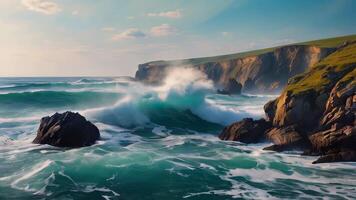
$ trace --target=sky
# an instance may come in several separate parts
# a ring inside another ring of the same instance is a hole
[[[139,64],[155,60],[165,60],[219,55],[239,52],[297,42],[345,35],[356,34],[356,0],[197,0],[40,0],[0,0],[0,76],[4,77],[9,76],[121,76],[126,75],[133,76]]]

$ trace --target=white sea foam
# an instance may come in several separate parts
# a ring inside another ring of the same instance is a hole
[[[44,161],[36,165],[28,172],[24,174],[19,175],[19,178],[18,178],[11,183],[11,186],[18,189],[24,189],[32,191],[32,189],[29,189],[27,184],[25,187],[20,187],[17,185],[21,182],[31,178],[32,177],[49,166],[50,166],[53,161],[49,160]]]
[[[28,122],[37,121],[42,118],[40,117],[42,116],[33,116],[31,117],[25,117],[9,118],[0,118],[0,123],[18,122]]]
[[[164,136],[168,136],[172,131],[167,129],[165,126],[156,126],[158,127],[154,127],[152,131],[152,133],[156,134],[156,135],[164,137]]]
[[[179,68],[171,68],[162,85],[156,87],[150,86],[145,86],[139,83],[133,83],[129,86],[130,90],[126,90],[126,96],[118,101],[115,105],[104,108],[93,109],[85,112],[88,116],[104,123],[127,127],[140,125],[141,126],[151,121],[150,118],[145,111],[153,110],[158,113],[163,111],[156,106],[161,104],[181,110],[189,110],[196,115],[207,121],[226,125],[245,117],[261,117],[261,111],[256,111],[262,106],[254,107],[249,107],[231,108],[227,106],[219,105],[207,99],[207,95],[214,93],[214,87],[211,81],[207,79],[205,75],[201,72],[192,68],[185,67]]]

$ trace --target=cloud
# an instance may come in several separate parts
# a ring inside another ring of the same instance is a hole
[[[105,27],[101,29],[102,31],[109,32],[115,31],[115,28],[113,27]]]
[[[157,13],[148,13],[147,16],[152,17],[162,17],[173,18],[177,19],[182,17],[182,15],[180,11],[181,10],[176,10],[174,11],[161,12]]]
[[[157,37],[170,35],[176,32],[176,29],[168,24],[163,24],[161,25],[152,27],[150,31],[150,35]]]
[[[168,24],[160,24],[162,25],[152,27],[149,31],[142,31],[136,28],[131,28],[124,31],[116,34],[112,36],[112,40],[117,41],[125,40],[130,39],[135,39],[147,37],[161,37],[171,35],[177,32],[176,29]],[[115,31],[115,27],[106,27],[101,29],[102,31],[109,32]]]
[[[73,10],[72,12],[72,16],[73,15],[75,16],[79,14],[79,11],[77,10]]]
[[[228,36],[232,34],[229,32],[221,32],[222,36]]]
[[[61,9],[58,4],[55,3],[50,1],[42,0],[22,0],[22,5],[26,7],[27,9],[32,11],[37,12],[48,15],[52,15],[57,13],[61,11]]]
[[[113,36],[112,35],[112,40],[116,41],[129,39],[133,39],[146,37],[146,34],[138,29],[134,28],[130,28],[132,29],[127,29],[126,31],[116,34]]]

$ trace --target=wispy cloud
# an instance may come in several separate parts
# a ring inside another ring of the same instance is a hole
[[[176,29],[168,24],[160,24],[162,25],[152,27],[150,31],[150,34],[153,36],[157,37],[170,35],[175,33],[176,31]]]
[[[61,11],[61,9],[58,4],[57,4],[54,2],[43,0],[22,0],[22,5],[26,7],[27,9],[32,11],[37,12],[48,15],[52,15],[57,13]]]
[[[130,28],[132,29],[127,29],[127,30],[120,33],[116,34],[112,36],[112,40],[116,41],[129,39],[133,39],[146,37],[146,34],[138,29],[134,28]]]
[[[176,10],[174,11],[161,12],[155,13],[148,13],[147,16],[152,17],[162,17],[173,18],[177,19],[182,17],[182,12],[181,14],[180,10]]]
[[[73,10],[71,14],[75,16],[78,15],[79,15],[79,11],[77,10]]]
[[[120,41],[130,39],[137,39],[147,37],[162,37],[175,34],[177,31],[177,29],[168,24],[162,24],[160,25],[151,27],[148,31],[142,31],[136,28],[131,28],[119,33],[115,34],[112,36],[112,40],[116,41]],[[113,27],[107,27],[100,29],[103,31],[107,32],[111,32],[117,30]]]
[[[102,31],[109,32],[115,31],[115,28],[113,27],[105,27],[101,29]]]
[[[221,32],[222,36],[227,36],[232,35],[230,34],[232,33],[228,32],[224,31],[226,32]]]

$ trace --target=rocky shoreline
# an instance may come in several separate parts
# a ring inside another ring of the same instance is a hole
[[[307,72],[290,79],[287,86],[279,97],[272,101],[267,103],[264,107],[266,119],[257,120],[247,119],[235,123],[225,128],[222,132],[219,137],[224,140],[230,140],[239,141],[247,143],[255,143],[261,141],[271,141],[274,145],[265,148],[266,150],[281,151],[297,149],[304,151],[303,155],[321,156],[314,163],[349,161],[356,161],[356,123],[355,119],[356,111],[356,58],[352,52],[356,52],[356,43],[351,43],[340,48],[335,52],[317,64]]]
[[[263,149],[273,151],[302,150],[304,155],[320,156],[314,163],[356,161],[356,55],[356,42],[350,42],[343,45],[311,67],[305,72],[289,79],[287,84],[280,96],[276,99],[269,102],[264,106],[265,118],[257,120],[247,118],[225,127],[218,137],[222,140],[228,140],[246,143],[257,143],[265,141],[269,141],[274,144]],[[51,145],[61,147],[78,147],[89,146],[95,143],[100,137],[98,128],[78,113],[66,112],[64,113],[42,118],[34,143]],[[223,94],[240,94],[243,85],[234,79],[229,78],[222,90],[217,91]]]

